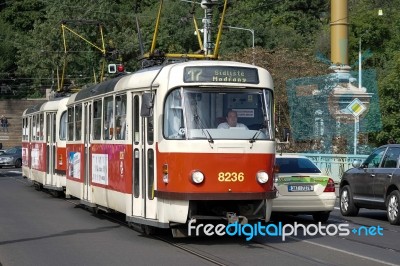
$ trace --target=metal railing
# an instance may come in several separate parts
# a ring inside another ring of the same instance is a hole
[[[339,183],[342,175],[344,172],[351,168],[353,168],[352,164],[355,160],[359,160],[364,161],[369,155],[361,155],[339,154],[319,154],[307,153],[297,154],[305,156],[315,163],[321,171],[325,174],[329,176],[333,179],[335,183]]]

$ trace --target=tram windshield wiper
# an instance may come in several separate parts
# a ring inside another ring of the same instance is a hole
[[[211,135],[208,130],[204,128],[204,123],[203,123],[198,115],[194,115],[194,119],[196,126],[200,128],[205,136],[206,136],[209,143],[214,143],[214,141]]]
[[[214,143],[214,141],[211,135],[207,129],[204,129],[202,128],[203,133],[205,131],[207,133],[208,137],[208,142],[210,143]]]
[[[250,143],[254,143],[258,137],[259,135],[262,131],[262,129],[259,129],[253,136],[249,141]]]

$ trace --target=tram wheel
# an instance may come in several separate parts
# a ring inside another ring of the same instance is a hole
[[[154,235],[156,232],[156,228],[152,226],[146,225],[142,225],[141,227],[144,234],[147,235]]]
[[[62,196],[62,192],[55,190],[51,190],[50,193],[53,197],[58,198],[60,198]]]
[[[35,181],[34,186],[35,190],[40,191],[41,191],[42,187],[41,184],[40,184],[36,182]]]

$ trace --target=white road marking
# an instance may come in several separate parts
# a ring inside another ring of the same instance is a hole
[[[22,174],[22,172],[21,171],[17,171],[13,170],[15,171],[7,171],[10,173],[15,173]]]
[[[383,264],[388,265],[394,266],[398,266],[398,264],[395,264],[384,261],[377,259],[372,258],[367,256],[356,254],[343,250],[326,245],[313,242],[306,240],[300,239],[292,236],[288,236],[288,238],[290,238],[294,239],[298,241],[306,242],[307,243],[325,248],[336,251],[340,252],[353,256],[368,260]]]

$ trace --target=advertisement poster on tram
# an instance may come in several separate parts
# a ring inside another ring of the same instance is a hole
[[[75,178],[80,178],[80,168],[81,162],[80,153],[78,152],[70,152],[69,155],[69,176]]]
[[[92,154],[92,182],[104,185],[108,185],[108,154]]]

